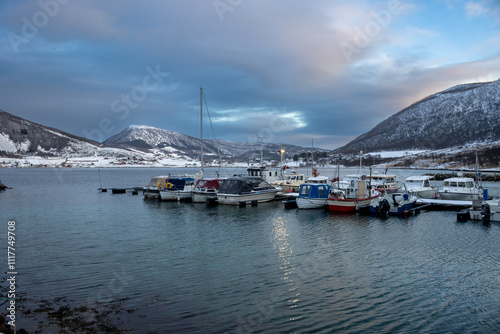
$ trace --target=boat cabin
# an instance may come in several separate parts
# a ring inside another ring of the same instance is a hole
[[[167,190],[174,191],[183,190],[186,186],[190,185],[194,185],[194,178],[180,178],[172,177],[168,179],[166,184],[165,185],[165,189]]]
[[[443,183],[443,187],[444,189],[449,188],[449,189],[454,188],[476,188],[475,183],[473,178],[461,178],[457,177],[455,178],[451,178],[445,179]]]
[[[314,198],[318,199],[322,198],[326,199],[330,196],[329,195],[330,186],[326,184],[315,184],[307,183],[301,185],[299,191],[299,198]]]
[[[196,182],[195,187],[197,188],[210,189],[219,190],[221,182],[224,180],[222,179],[215,178],[213,179],[200,179]]]
[[[152,177],[148,183],[145,187],[147,189],[158,189],[165,188],[165,185],[170,177],[171,176],[159,176],[155,177]]]

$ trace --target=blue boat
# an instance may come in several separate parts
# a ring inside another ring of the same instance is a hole
[[[306,209],[321,208],[327,205],[327,200],[329,196],[330,185],[326,184],[308,183],[300,185],[298,198],[296,199],[297,207],[300,209]]]

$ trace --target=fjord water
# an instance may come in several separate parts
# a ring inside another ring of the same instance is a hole
[[[1,169],[0,180],[13,189],[0,193],[1,245],[5,255],[0,257],[2,272],[7,272],[7,221],[16,221],[17,292],[25,299],[25,309],[34,308],[42,301],[66,300],[75,307],[121,300],[121,307],[128,310],[113,319],[118,327],[140,333],[276,333],[280,332],[315,333],[349,332],[491,333],[500,331],[500,224],[484,225],[480,222],[457,223],[455,212],[426,212],[414,217],[381,219],[371,216],[341,215],[318,210],[307,211],[285,210],[282,203],[276,202],[241,208],[230,206],[207,207],[203,204],[161,202],[143,199],[141,195],[99,193],[98,169]],[[143,186],[153,176],[180,172],[174,169],[100,169],[103,188]],[[43,317],[19,317],[18,327],[34,332]],[[396,171],[403,176],[421,174],[425,171]],[[487,186],[498,196],[498,186],[492,183]],[[333,171],[320,171],[324,175],[331,175]],[[191,168],[181,172],[197,172]]]

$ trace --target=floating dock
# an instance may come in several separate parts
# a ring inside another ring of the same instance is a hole
[[[455,210],[467,208],[472,206],[472,201],[454,200],[432,199],[423,199],[419,198],[416,203],[417,207],[421,207],[421,208],[425,205],[426,210]]]

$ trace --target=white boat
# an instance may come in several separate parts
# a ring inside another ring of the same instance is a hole
[[[392,193],[396,192],[400,189],[396,181],[396,175],[378,174],[380,173],[375,172],[375,173],[367,177],[371,180],[371,184],[373,189],[382,193]]]
[[[411,176],[405,179],[405,183],[408,193],[420,198],[432,199],[437,198],[437,188],[430,185],[430,180],[433,176],[424,175],[422,176]]]
[[[238,205],[243,202],[245,203],[257,201],[258,202],[265,202],[273,200],[279,190],[271,185],[260,177],[242,176],[238,176],[229,178],[222,181],[220,188],[217,194],[217,201],[222,204]]]
[[[299,209],[310,209],[321,208],[326,206],[329,195],[330,185],[323,183],[305,183],[300,186],[298,199],[296,197],[296,204]]]
[[[199,179],[196,183],[192,195],[193,202],[198,203],[205,203],[209,199],[217,199],[217,193],[220,189],[220,185],[224,179],[218,178],[213,178],[211,179]]]
[[[438,192],[440,198],[447,200],[464,200],[471,201],[477,199],[481,199],[483,195],[483,191],[476,183],[473,178],[459,177],[454,177],[443,180],[443,185]]]
[[[470,218],[476,220],[482,220],[485,222],[496,221],[500,221],[500,199],[495,199],[491,200],[482,201],[478,200],[474,201],[473,207],[469,210]]]
[[[417,200],[417,197],[413,195],[408,193],[407,188],[403,192],[391,193],[386,193],[378,197],[373,199],[370,204],[370,212],[384,216],[389,215],[399,215],[403,214],[409,210],[413,208]],[[398,185],[398,188],[402,189],[404,188]]]
[[[160,191],[160,196],[163,201],[188,201],[192,199],[192,193],[194,189],[195,183],[195,179],[191,177],[170,177],[167,181],[165,188]]]

